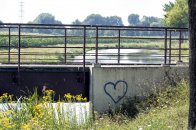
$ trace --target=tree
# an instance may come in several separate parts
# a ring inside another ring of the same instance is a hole
[[[159,27],[163,26],[163,23],[161,19],[160,21],[156,22],[152,22],[150,25],[150,27]]]
[[[116,26],[122,26],[123,24],[121,17],[115,16],[109,16],[111,17],[106,17],[105,20],[105,25]]]
[[[55,20],[55,16],[51,15],[53,14],[46,13],[42,13],[38,15],[33,22],[30,23],[39,24],[62,24],[62,22],[57,20]],[[52,29],[40,29],[36,30],[33,30],[33,32],[40,33],[45,33],[49,34],[53,33],[54,34],[58,33],[62,33],[62,30]]]
[[[0,24],[4,24],[3,23],[0,19]],[[1,27],[5,25],[0,25]]]
[[[71,23],[74,25],[81,25],[83,23],[81,22],[77,19]]]
[[[189,32],[190,52],[189,68],[190,82],[190,101],[189,114],[188,129],[191,130],[195,130],[196,128],[196,14],[196,1],[194,0],[188,0],[189,10]]]
[[[129,26],[130,25],[135,26],[139,24],[140,22],[139,15],[137,14],[130,14],[128,17]]]
[[[162,26],[162,19],[160,18],[155,17],[151,16],[143,16],[141,20],[140,26],[141,25],[142,26],[149,27],[155,23],[157,24],[157,26]],[[158,24],[159,24],[160,25],[158,25]]]
[[[55,21],[55,16],[51,15],[53,14],[46,13],[42,13],[38,15],[33,22],[33,23],[40,24],[62,24],[60,21],[56,20]]]
[[[165,4],[163,9],[166,13],[165,18],[165,25],[167,26],[182,27],[188,27],[188,5],[187,0],[176,0],[175,3],[170,2],[169,4]]]
[[[164,5],[163,6],[163,11],[168,12],[174,7],[174,3],[169,1],[169,3]]]
[[[122,26],[123,24],[121,17],[115,16],[104,17],[99,14],[92,14],[88,16],[87,16],[83,22],[82,22],[83,24],[96,25],[105,25]],[[75,23],[79,22],[81,21],[77,20],[72,23]]]
[[[87,16],[85,20],[84,19],[83,24],[96,25],[105,25],[106,21],[104,17],[98,14],[92,14],[88,16]]]

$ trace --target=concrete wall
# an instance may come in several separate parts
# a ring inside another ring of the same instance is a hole
[[[118,106],[128,97],[141,96],[145,96],[145,95],[153,92],[157,89],[167,86],[170,84],[173,84],[178,83],[179,80],[183,78],[188,78],[188,66],[169,66],[171,67],[165,66],[148,66],[116,67],[107,67],[95,66],[91,68],[91,74],[90,95],[90,99],[93,103],[94,107],[94,110],[101,112],[108,110],[108,109],[110,105],[113,109],[114,108]]]

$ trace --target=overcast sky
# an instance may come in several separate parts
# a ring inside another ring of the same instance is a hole
[[[96,14],[100,14],[103,16],[111,16],[116,15],[122,18],[123,21],[125,25],[127,25],[127,21],[128,15],[133,13],[138,14],[142,17],[143,16],[149,16],[162,17],[162,19],[164,14],[163,10],[163,6],[164,4],[169,2],[170,1],[174,1],[176,0],[0,0],[0,20],[7,23],[19,23],[21,20],[19,16],[20,16],[20,2],[22,1],[23,3],[23,17],[22,22],[27,22],[32,21],[41,13],[50,13],[55,16],[56,20],[60,20],[61,22],[65,24],[69,24],[78,18],[81,22],[82,21],[89,15],[93,13]]]

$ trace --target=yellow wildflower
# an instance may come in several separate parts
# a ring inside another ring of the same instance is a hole
[[[68,93],[64,95],[64,99],[65,98],[69,101],[74,97],[69,93]]]
[[[8,93],[3,93],[3,95],[2,95],[4,98],[8,98]]]
[[[83,101],[87,101],[87,100],[86,96],[84,99],[83,97]]]
[[[36,117],[41,118],[44,116],[44,109],[42,104],[36,104],[38,105],[34,106],[33,111]]]
[[[52,96],[55,92],[52,90],[44,90],[43,94],[44,92],[44,95],[48,96]]]
[[[43,100],[47,102],[50,101],[52,101],[52,97],[54,96],[55,92],[52,90],[44,90],[44,93]]]
[[[9,102],[7,101],[12,102],[13,97],[14,96],[7,93],[3,93],[1,97],[0,95],[0,102]]]
[[[24,124],[21,126],[21,130],[30,130],[31,128],[29,124]]]
[[[81,100],[82,102],[83,97],[82,99],[82,94],[78,95],[76,95],[76,101],[80,102]]]

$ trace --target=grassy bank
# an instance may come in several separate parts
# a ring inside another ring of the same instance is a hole
[[[180,83],[175,87],[172,86],[167,88],[167,89],[160,92],[156,95],[147,98],[144,102],[136,103],[137,108],[140,112],[134,117],[136,118],[130,118],[119,113],[111,117],[106,116],[108,115],[103,115],[99,117],[98,116],[95,124],[97,129],[102,130],[186,130],[188,125],[187,126],[188,120],[188,106],[189,108],[188,98],[189,94],[188,93],[188,85],[186,81],[183,81]]]

